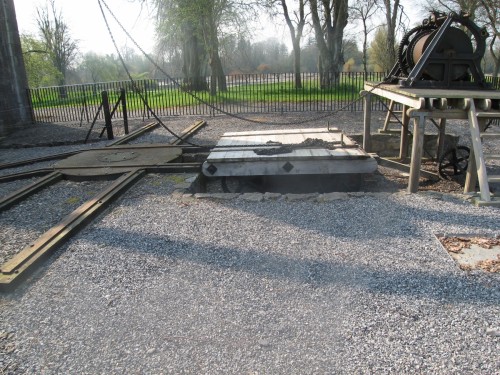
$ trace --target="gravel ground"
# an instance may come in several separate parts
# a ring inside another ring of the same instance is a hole
[[[478,208],[453,195],[437,196],[426,192],[410,195],[400,191],[374,194],[352,194],[341,199],[325,202],[278,200],[251,203],[244,195],[233,199],[199,199],[177,195],[173,189],[179,178],[166,175],[148,175],[62,248],[31,279],[13,293],[0,295],[0,374],[65,373],[93,374],[144,373],[245,373],[249,374],[370,373],[500,374],[500,274],[461,271],[435,238],[434,233],[500,234],[500,209]],[[223,132],[240,130],[250,125],[218,116],[193,140],[210,144]],[[363,121],[346,114],[351,132]],[[14,215],[17,206],[3,214],[11,219],[27,214],[27,209]],[[194,122],[191,118],[177,120],[181,130]],[[16,224],[19,231],[34,224],[29,222]],[[151,134],[166,137],[161,128]]]

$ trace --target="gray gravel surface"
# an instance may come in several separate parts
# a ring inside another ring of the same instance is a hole
[[[58,223],[67,215],[95,195],[111,182],[107,181],[93,181],[73,182],[64,180],[43,190],[13,206],[8,210],[0,212],[0,266],[45,232]],[[18,189],[19,180],[8,184],[13,184]],[[29,181],[22,181],[28,184]]]
[[[434,233],[500,234],[500,209],[475,207],[456,196],[396,192],[346,195],[341,199],[319,203],[311,200],[290,201],[280,196],[261,202],[252,202],[245,195],[227,199],[199,199],[174,192],[179,176],[148,175],[56,253],[34,276],[14,292],[0,295],[0,374],[83,374],[160,373],[329,374],[500,374],[500,274],[461,271],[437,241]],[[4,222],[13,221],[13,237],[31,230],[41,222],[40,232],[53,216],[58,218],[71,202],[94,187],[79,184],[42,199],[54,211],[45,213],[46,208],[13,208],[0,217],[0,240],[3,247],[7,236]],[[207,119],[210,125],[198,134],[194,141],[212,145],[223,132],[260,128],[221,116]],[[362,130],[362,117],[345,114],[338,120],[349,134]],[[169,136],[159,128],[141,142],[156,142]],[[180,132],[197,118],[183,118],[171,122]],[[281,119],[293,117],[258,115],[263,119]],[[307,126],[326,126],[322,120]],[[30,220],[18,221],[21,216],[33,215]]]

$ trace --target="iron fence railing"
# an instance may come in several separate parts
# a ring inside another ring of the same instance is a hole
[[[101,102],[101,91],[107,91],[112,106],[118,99],[122,88],[126,90],[127,112],[129,118],[151,117],[148,106],[159,116],[206,115],[215,115],[222,112],[238,114],[253,113],[320,111],[335,111],[351,103],[345,110],[361,112],[363,105],[361,100],[356,101],[365,81],[378,82],[383,79],[383,73],[373,73],[343,72],[333,87],[326,89],[320,88],[319,75],[315,73],[301,73],[302,88],[295,88],[295,76],[291,73],[269,74],[243,74],[226,76],[227,90],[218,92],[214,97],[205,91],[190,93],[183,90],[180,78],[181,86],[169,79],[155,79],[137,80],[134,84],[129,81],[109,82],[38,88],[33,88],[28,90],[33,110],[34,121],[39,122],[47,121],[54,122],[91,122],[97,112]],[[372,110],[383,110],[384,106],[374,100]],[[120,106],[115,113],[115,117],[121,118],[123,114]],[[97,118],[103,118],[100,113]]]
[[[227,90],[217,93],[214,97],[205,91],[190,93],[182,89],[182,78],[175,82],[169,79],[155,79],[137,80],[134,84],[129,81],[109,82],[28,89],[28,93],[32,103],[34,122],[91,122],[98,111],[101,101],[101,91],[107,91],[112,106],[119,98],[121,88],[126,90],[127,112],[129,118],[148,118],[152,115],[147,109],[148,105],[159,116],[206,115],[216,115],[222,112],[235,114],[258,113],[320,111],[334,111],[340,109],[351,111],[362,111],[364,101],[358,100],[365,81],[380,82],[384,77],[383,73],[342,72],[333,87],[326,89],[320,87],[319,77],[318,73],[301,73],[302,88],[295,88],[295,76],[291,73],[269,74],[243,74],[226,76]],[[379,100],[372,100],[372,111],[385,111],[386,107]],[[487,75],[486,80],[496,88],[500,88],[500,80]],[[124,114],[119,106],[115,113],[115,117],[122,118]],[[103,114],[99,113],[97,118],[102,119]]]

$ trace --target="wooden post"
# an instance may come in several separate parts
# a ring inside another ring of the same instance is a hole
[[[412,152],[410,170],[410,175],[408,189],[408,193],[416,193],[418,190],[421,164],[421,160],[423,152],[423,148],[426,118],[427,112],[412,112],[410,117],[414,117],[414,126],[413,137]]]
[[[121,95],[122,109],[124,125],[124,130],[125,134],[129,134],[128,121],[127,107],[126,98],[126,92],[124,88],[121,88],[120,91]]]
[[[409,130],[408,132],[410,118],[407,112],[409,108],[408,106],[404,105],[403,106],[401,134],[400,143],[400,153],[399,158],[400,160],[404,160],[406,159],[408,155],[409,143]]]
[[[362,90],[360,94],[364,96],[364,124],[363,145],[363,149],[367,152],[371,152],[371,93]]]
[[[467,167],[466,178],[464,188],[464,193],[469,193],[474,192],[477,184],[478,179],[477,172],[477,168],[475,158],[474,148],[471,148]]]
[[[491,201],[489,186],[481,140],[480,134],[484,129],[486,125],[485,119],[478,120],[474,102],[474,99],[467,99],[468,108],[468,116],[471,134],[471,139],[474,152],[475,169],[479,183],[481,199],[486,202]],[[474,171],[470,171],[470,173],[474,173]],[[472,167],[469,166],[468,169]]]
[[[446,118],[440,118],[439,121],[439,127],[438,131],[439,131],[438,135],[436,151],[436,159],[439,161],[444,152],[445,139],[446,135]]]
[[[105,121],[105,126],[107,133],[108,140],[110,140],[114,139],[113,131],[112,127],[111,114],[109,102],[108,92],[103,90],[101,94],[102,98],[103,109]]]

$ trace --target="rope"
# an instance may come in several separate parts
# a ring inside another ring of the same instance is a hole
[[[148,110],[163,128],[164,128],[173,136],[182,143],[185,143],[193,146],[200,147],[200,145],[192,143],[184,139],[171,130],[170,128],[166,126],[153,110],[143,96],[141,92],[138,88],[135,81],[131,75],[131,74],[116,43],[115,39],[112,33],[107,19],[101,4],[102,1],[110,12],[112,14],[107,5],[103,0],[97,0],[109,34],[111,38],[116,51],[121,62],[132,85],[134,90],[139,96],[141,100]]]

